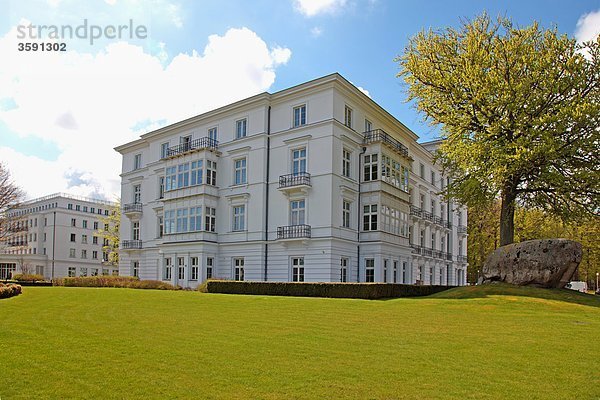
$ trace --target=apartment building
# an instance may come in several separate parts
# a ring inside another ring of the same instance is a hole
[[[466,264],[459,256],[458,217],[466,219],[465,211],[453,204],[442,204],[439,194],[443,177],[431,161],[433,148],[417,144],[418,136],[337,73],[274,93],[263,93],[142,135],[139,139],[115,148],[122,156],[122,202],[120,274],[167,281],[185,287],[194,287],[208,278],[266,281],[355,282],[386,282],[457,285],[465,284]],[[419,176],[421,163],[425,171],[435,171],[434,183]],[[432,205],[437,219],[416,210]],[[425,244],[414,240],[420,232],[431,236]],[[419,204],[422,193],[428,205]]]
[[[103,252],[103,239],[97,235],[96,230],[104,228],[102,218],[108,216],[116,204],[112,202],[88,198],[62,193],[58,193],[27,201],[7,211],[7,230],[3,235],[0,253],[0,279],[8,279],[15,273],[27,272],[43,275],[47,280],[69,276],[82,276],[118,274],[118,266],[107,263],[108,255]]]

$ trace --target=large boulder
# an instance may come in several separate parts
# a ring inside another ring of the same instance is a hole
[[[499,281],[521,286],[528,285],[550,288],[563,288],[572,278],[582,258],[582,247],[580,243],[565,239],[546,239],[542,240],[531,240],[504,246],[497,249],[489,255],[484,264],[481,279],[483,283]]]

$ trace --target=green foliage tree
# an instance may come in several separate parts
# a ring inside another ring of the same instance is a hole
[[[455,178],[449,186],[448,195],[469,206],[485,204],[500,197],[500,246],[514,242],[514,221],[515,203],[527,208],[536,208],[568,220],[599,214],[600,174],[600,159],[598,150],[600,142],[600,39],[581,44],[554,29],[544,30],[536,23],[524,28],[515,27],[508,18],[493,20],[485,13],[472,21],[463,23],[459,29],[450,28],[437,32],[430,30],[420,32],[410,40],[403,55],[395,59],[400,67],[399,75],[407,84],[408,97],[429,122],[440,127],[443,143],[439,150],[439,160],[447,173]]]
[[[7,212],[9,208],[17,206],[23,199],[25,194],[13,180],[7,167],[0,162],[0,239],[10,235],[10,226],[11,222],[7,215]]]
[[[108,263],[112,265],[118,265],[119,261],[120,226],[121,212],[121,208],[120,201],[117,201],[116,205],[110,208],[109,214],[100,218],[100,225],[101,225],[97,231],[98,236],[104,238],[105,242],[103,246],[103,252],[108,253]]]

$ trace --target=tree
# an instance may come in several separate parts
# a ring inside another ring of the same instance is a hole
[[[446,172],[454,178],[447,193],[469,207],[488,203],[493,199],[500,198],[500,246],[514,242],[514,211],[517,203],[527,208],[536,208],[568,220],[600,214],[600,159],[598,150],[600,143],[600,39],[580,44],[566,35],[559,35],[556,29],[544,30],[536,23],[524,28],[515,27],[509,19],[500,18],[494,21],[485,13],[471,22],[463,22],[459,29],[449,28],[439,32],[423,31],[410,39],[403,55],[395,59],[400,65],[400,76],[407,84],[408,98],[430,123],[440,127],[442,139],[438,159]]]
[[[119,261],[119,248],[120,236],[119,232],[120,228],[121,210],[120,201],[117,201],[116,205],[110,208],[108,216],[100,217],[100,224],[102,225],[97,231],[98,236],[104,238],[103,252],[108,253],[108,263],[112,265],[118,265]]]
[[[7,210],[12,207],[17,206],[19,202],[23,199],[24,195],[23,191],[13,181],[9,170],[0,162],[0,238],[7,236],[10,232],[9,228],[10,226],[10,222],[7,216]]]

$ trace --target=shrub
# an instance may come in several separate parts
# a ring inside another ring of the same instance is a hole
[[[12,278],[16,281],[33,282],[40,281],[44,281],[44,279],[43,275],[37,274],[15,274]]]
[[[314,297],[349,298],[374,299],[401,297],[409,297],[426,296],[449,289],[452,286],[428,286],[381,283],[317,283],[295,282],[261,282],[241,281],[210,280],[205,283],[208,293],[266,295]]]
[[[16,296],[22,293],[22,289],[20,285],[14,284],[4,284],[0,283],[0,299]]]
[[[180,288],[165,282],[152,280],[141,280],[137,277],[125,276],[107,276],[104,275],[100,276],[70,277],[55,279],[54,284],[55,286],[78,287],[111,287],[126,288],[149,289],[172,290],[178,290]]]

